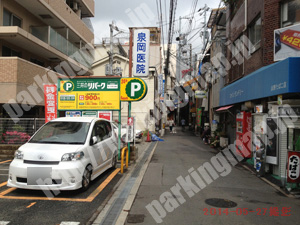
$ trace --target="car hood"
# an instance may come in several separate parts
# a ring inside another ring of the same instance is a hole
[[[59,144],[48,144],[30,143],[26,143],[19,148],[19,150],[23,152],[24,156],[23,158],[24,160],[43,161],[61,161],[62,156],[67,153],[70,153],[78,151],[82,149],[83,145],[79,145]]]

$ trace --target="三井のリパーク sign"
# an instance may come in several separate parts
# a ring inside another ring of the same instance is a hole
[[[79,79],[58,79],[58,110],[120,110],[120,78],[81,78]]]

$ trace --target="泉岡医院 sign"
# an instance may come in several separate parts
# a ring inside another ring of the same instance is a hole
[[[133,57],[133,75],[135,76],[139,76],[144,77],[149,75],[149,59],[150,37],[150,33],[149,29],[137,29],[135,30],[134,31],[134,36]]]

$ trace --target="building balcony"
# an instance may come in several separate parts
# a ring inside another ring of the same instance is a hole
[[[55,84],[57,83],[56,77],[62,76],[62,75],[46,68],[42,67],[20,58],[16,57],[0,57],[0,86],[1,92],[0,99],[0,103],[6,103],[13,99],[18,103],[22,104],[39,105],[44,105],[42,84],[37,84],[38,79],[42,82],[47,82]],[[49,77],[51,71],[51,75],[55,74],[55,76],[51,76],[54,80]]]
[[[91,68],[91,64],[93,61],[92,57],[81,51],[80,52],[78,48],[68,41],[61,35],[50,27],[41,27],[33,28],[31,34],[21,28],[14,26],[9,27],[0,27],[0,39],[4,40],[9,43],[43,58],[47,59],[50,61],[66,61],[71,64],[75,67],[79,67],[86,71],[90,74],[92,74]]]
[[[79,16],[65,1],[59,0],[15,0],[20,4],[38,18],[39,18],[46,24],[52,27],[62,27],[70,29],[69,35],[69,39],[72,39],[72,42],[78,42],[82,41],[92,46],[94,41],[94,34],[81,19],[82,11]],[[88,8],[94,8],[94,1],[90,0],[82,0],[80,1],[86,10],[85,15],[93,17],[93,13],[89,12]]]
[[[47,26],[48,27],[32,27],[31,30],[32,35],[33,35],[49,45],[63,53],[88,68],[91,68],[91,64],[92,64],[94,60],[93,59],[90,55],[82,51],[80,52],[79,48],[77,47],[66,39],[66,38],[51,27]],[[75,53],[78,53],[79,51],[82,56],[83,57],[77,57],[79,56]],[[67,30],[64,29],[60,32],[65,32],[65,30],[67,34]]]

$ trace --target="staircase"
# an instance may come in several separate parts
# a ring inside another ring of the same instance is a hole
[[[13,159],[14,157],[14,155],[15,151],[22,145],[0,145],[0,160],[9,159]]]

